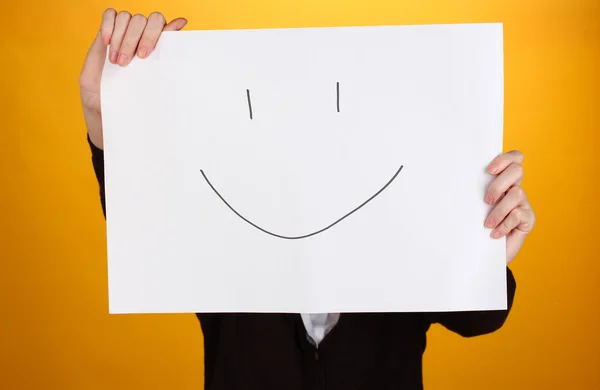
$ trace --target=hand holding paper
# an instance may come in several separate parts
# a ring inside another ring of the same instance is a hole
[[[182,29],[187,22],[181,18],[176,19],[167,24],[163,15],[155,12],[147,19],[143,16],[138,14],[133,17],[126,10],[118,13],[112,8],[106,10],[102,16],[102,22],[97,35],[87,54],[79,79],[81,99],[89,135],[91,140],[97,147],[102,148],[103,144],[101,113],[101,80],[109,46],[110,50],[109,59],[111,63],[126,66],[136,54],[141,58],[145,58],[153,51],[162,31],[173,31]]]
[[[495,205],[492,211],[486,220],[485,226],[492,229],[491,236],[496,239],[507,237],[507,265],[513,260],[522,246],[527,235],[534,227],[536,220],[535,214],[524,191],[521,187],[523,176],[523,169],[522,165],[524,157],[520,151],[514,150],[496,157],[488,166],[489,173],[497,176],[489,186],[485,199],[488,204]]]

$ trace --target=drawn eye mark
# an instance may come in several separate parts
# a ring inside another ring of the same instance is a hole
[[[338,81],[336,85],[337,97],[337,111],[339,114],[340,110],[340,90],[339,83]]]
[[[253,118],[252,108],[250,96],[250,92],[249,89],[246,90],[247,94],[247,98],[249,110],[250,119],[252,120]]]

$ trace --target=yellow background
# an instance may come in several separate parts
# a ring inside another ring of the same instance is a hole
[[[600,389],[600,267],[598,187],[600,163],[594,155],[599,145],[600,1],[596,0],[301,0],[182,0],[176,1],[136,0],[107,2],[96,0],[25,0],[2,2],[1,57],[0,200],[1,207],[0,336],[0,389],[200,389],[203,375],[202,336],[194,315],[157,315],[111,316],[107,315],[107,270],[105,258],[105,231],[80,108],[77,79],[88,45],[92,42],[105,6],[146,14],[159,9],[170,19],[181,15],[189,19],[188,29],[490,22],[504,22],[506,83],[505,150],[519,149],[525,153],[525,187],[538,217],[538,224],[512,266],[519,284],[514,309],[505,327],[493,335],[465,340],[436,326],[430,333],[424,373],[426,389]]]

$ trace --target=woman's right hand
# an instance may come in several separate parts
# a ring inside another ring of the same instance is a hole
[[[137,14],[133,16],[127,11],[122,11],[118,13],[113,9],[107,9],[102,16],[101,26],[95,39],[87,53],[79,79],[81,101],[88,133],[93,144],[102,150],[103,146],[100,91],[102,74],[108,50],[110,63],[127,66],[135,55],[143,59],[151,55],[163,31],[179,31],[188,23],[184,18],[177,18],[167,24],[164,16],[158,12],[154,12],[147,17]]]

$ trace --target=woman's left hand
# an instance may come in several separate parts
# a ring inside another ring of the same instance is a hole
[[[485,199],[486,204],[495,205],[485,222],[485,227],[492,229],[491,236],[496,239],[506,236],[506,247],[507,265],[511,262],[519,251],[525,239],[536,223],[536,218],[525,193],[521,187],[524,171],[522,165],[524,155],[518,151],[512,151],[502,154],[495,158],[488,166],[488,172],[496,176],[489,187]]]

